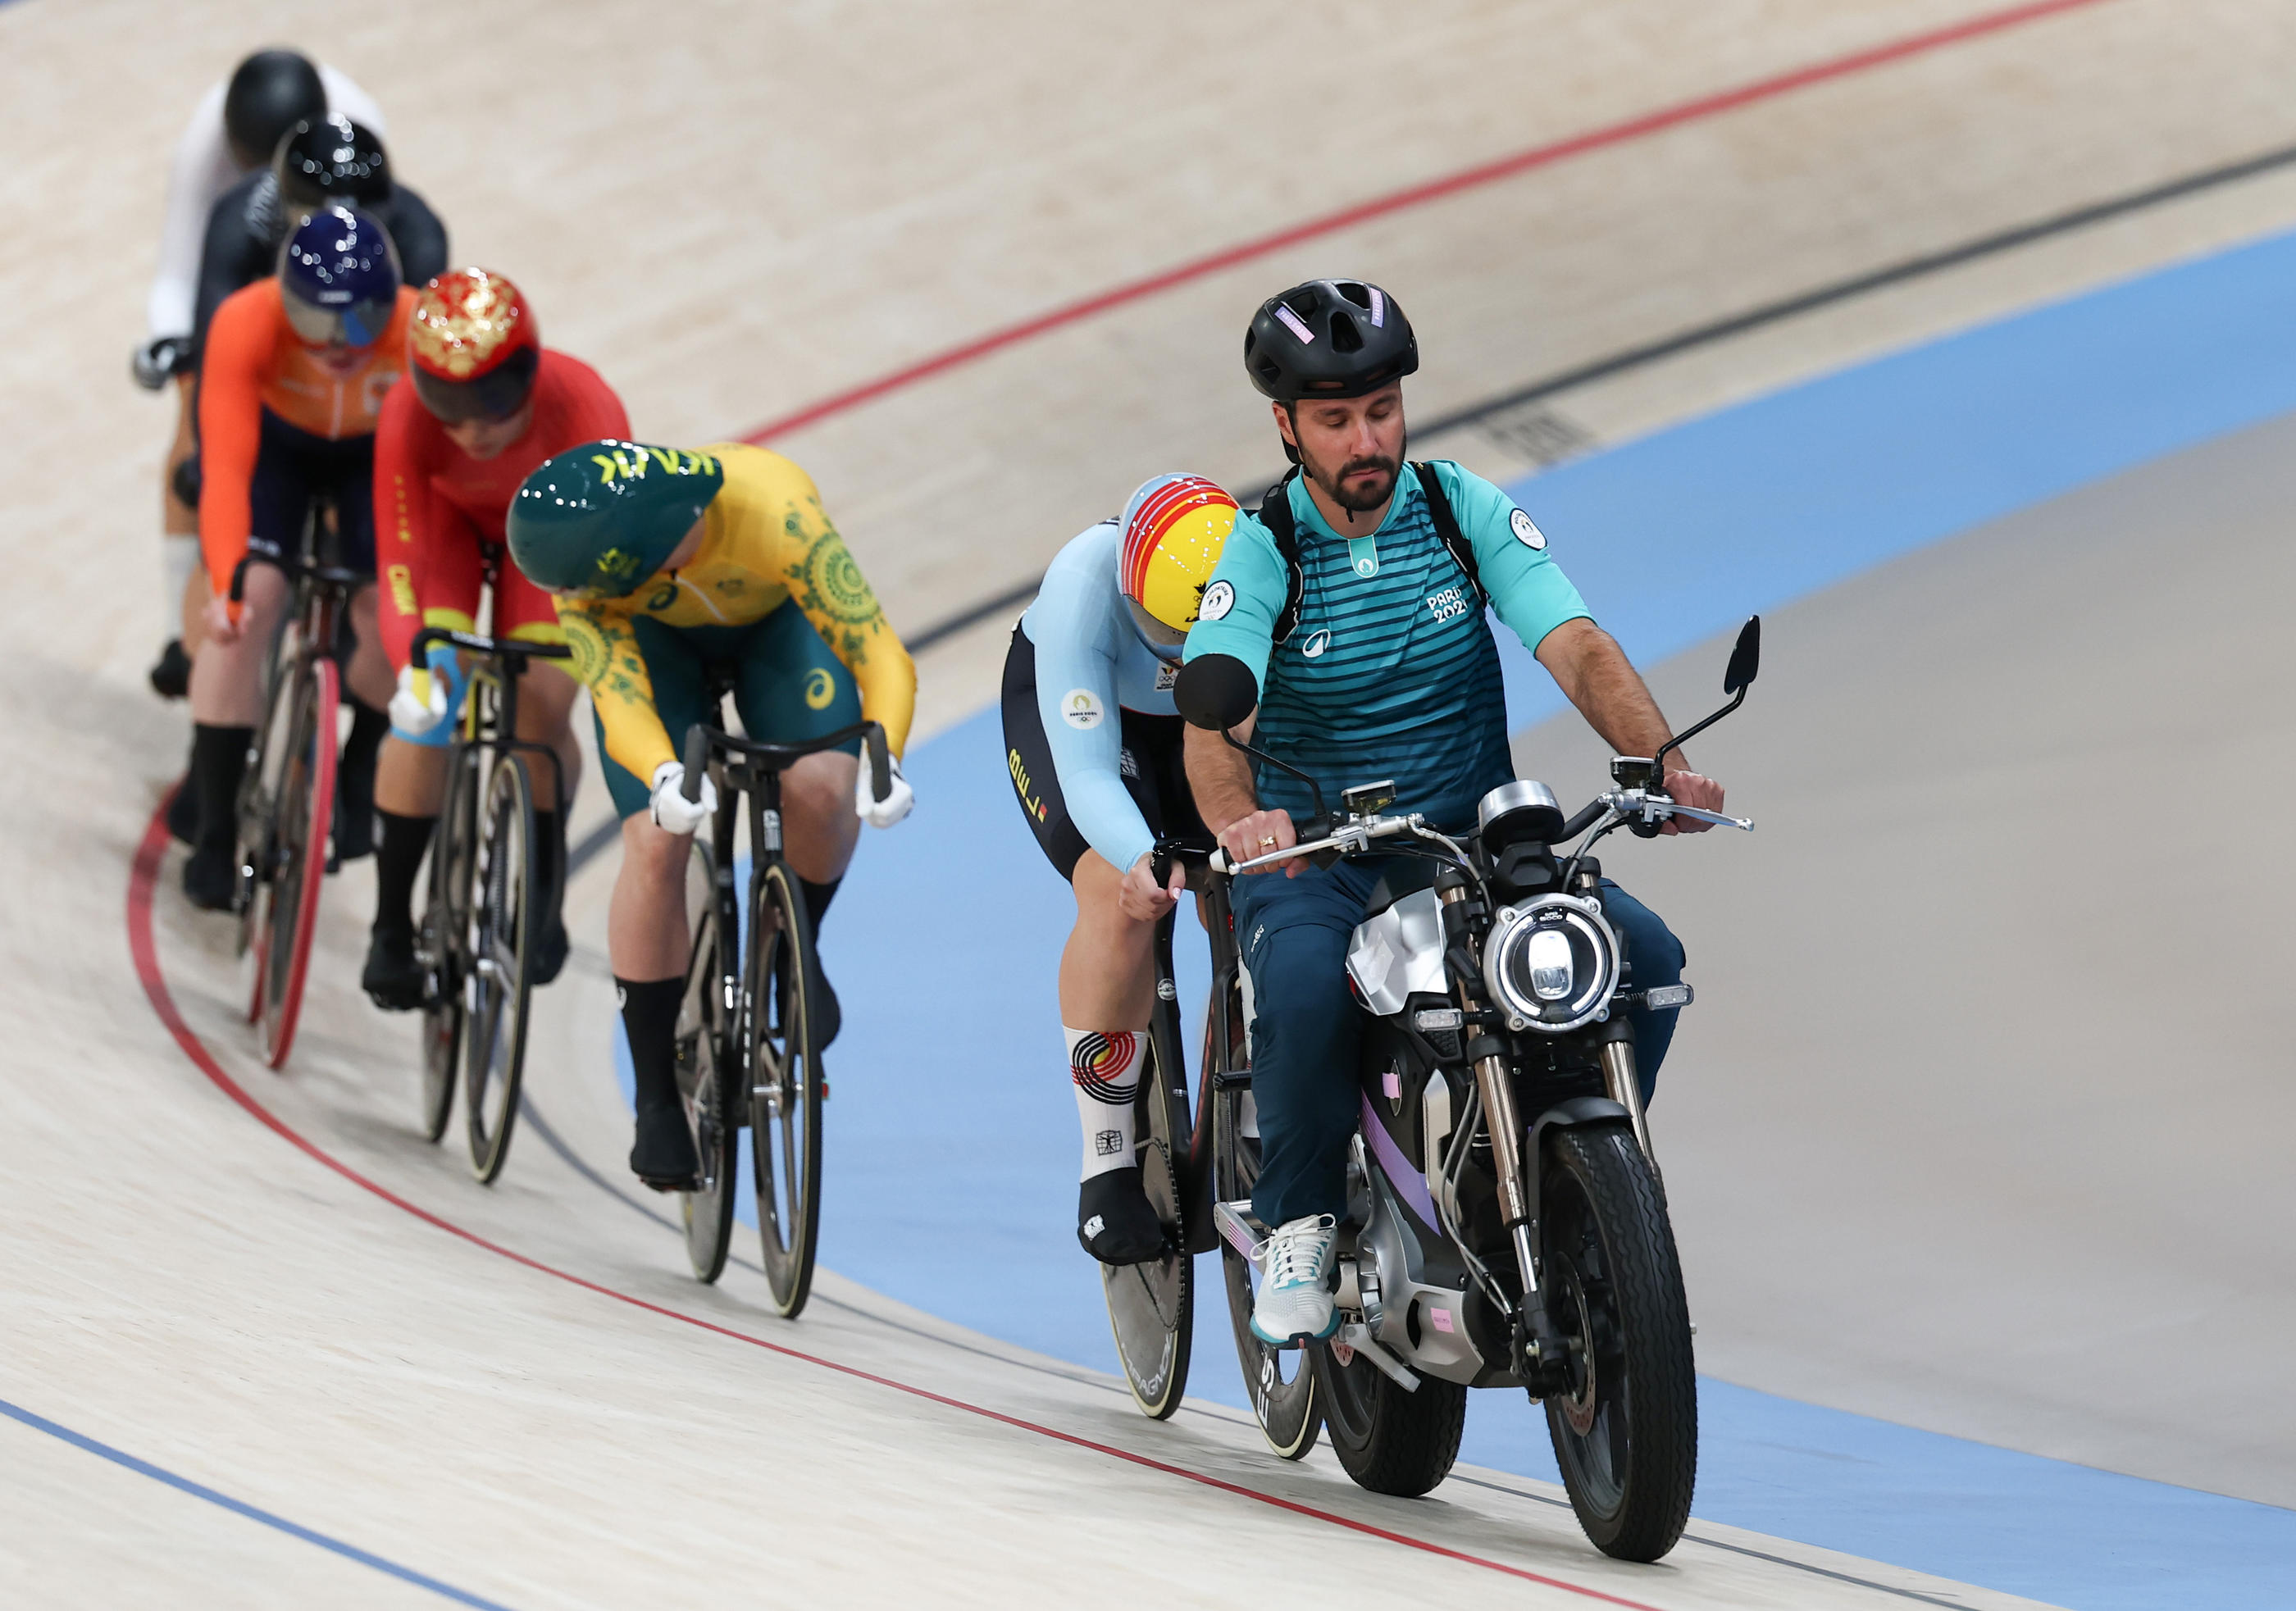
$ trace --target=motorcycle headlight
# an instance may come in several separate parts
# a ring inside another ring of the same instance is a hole
[[[1487,995],[1510,1015],[1511,1027],[1554,1034],[1569,1033],[1604,1016],[1619,977],[1619,943],[1595,902],[1561,894],[1548,894],[1501,910],[1484,947],[1482,961]]]

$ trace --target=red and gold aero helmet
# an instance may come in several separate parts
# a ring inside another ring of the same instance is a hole
[[[1144,639],[1167,658],[1175,658],[1199,612],[1198,605],[1240,513],[1236,502],[1216,484],[1201,477],[1172,474],[1154,478],[1135,491],[1123,516],[1119,580],[1135,622]]]
[[[420,401],[444,423],[506,420],[527,403],[541,356],[537,326],[522,295],[512,281],[480,267],[452,271],[431,280],[420,293],[409,324],[410,375]]]

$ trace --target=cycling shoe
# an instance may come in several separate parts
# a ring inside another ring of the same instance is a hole
[[[570,943],[562,921],[554,916],[537,944],[529,969],[529,983],[535,986],[545,985],[553,982],[562,971],[569,953]]]
[[[635,1143],[629,1157],[630,1168],[646,1186],[660,1191],[690,1191],[698,1185],[699,1160],[682,1105],[640,1108],[636,1116]]]
[[[231,844],[196,846],[184,865],[182,881],[185,895],[193,906],[205,911],[227,911],[232,908],[237,887],[239,871]]]
[[[148,674],[150,685],[160,697],[169,700],[184,699],[187,694],[192,662],[179,637],[169,640]]]
[[[1161,1255],[1167,1247],[1166,1231],[1145,1196],[1138,1166],[1128,1166],[1096,1174],[1080,1184],[1078,1238],[1085,1250],[1102,1263],[1118,1266],[1148,1262]]]
[[[375,1006],[388,1011],[411,1010],[424,1005],[426,974],[415,957],[413,936],[378,928],[373,931],[360,985]]]

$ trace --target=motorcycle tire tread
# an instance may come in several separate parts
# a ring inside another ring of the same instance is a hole
[[[1365,1490],[1395,1497],[1417,1498],[1440,1484],[1456,1461],[1466,1418],[1468,1388],[1459,1384],[1423,1375],[1417,1391],[1407,1391],[1365,1361],[1344,1369],[1366,1372],[1372,1385],[1372,1421],[1366,1436],[1357,1441],[1337,1411],[1338,1395],[1326,1378],[1324,1429],[1337,1456],[1352,1480]],[[1340,1370],[1325,1345],[1318,1348],[1317,1369],[1332,1372]]]

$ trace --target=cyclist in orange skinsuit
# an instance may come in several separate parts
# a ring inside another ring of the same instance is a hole
[[[487,558],[496,560],[488,630],[496,637],[563,642],[553,599],[503,557],[506,510],[526,475],[551,455],[587,440],[629,433],[621,401],[587,364],[541,346],[534,316],[516,286],[504,277],[472,267],[439,275],[421,290],[409,328],[408,384],[394,388],[384,403],[375,446],[374,500],[379,517],[380,626],[399,683],[376,777],[378,903],[361,985],[386,1010],[422,1006],[424,975],[415,958],[412,895],[442,801],[445,756],[461,693],[456,656],[435,645],[422,662],[410,664],[412,640],[424,626],[474,631]],[[559,774],[537,768],[537,905],[549,915],[533,964],[533,982],[548,984],[562,964],[566,944],[557,901],[562,884],[564,819],[554,802],[574,798],[581,757],[569,719],[579,687],[564,664],[538,661],[521,683],[519,737],[554,750]]]
[[[399,375],[414,294],[401,286],[394,250],[379,224],[348,209],[329,209],[304,220],[283,247],[279,275],[234,292],[217,310],[208,334],[200,401],[203,464],[201,543],[215,592],[190,686],[195,726],[191,778],[199,819],[184,887],[195,906],[227,909],[234,891],[234,806],[249,740],[261,706],[261,661],[290,591],[282,565],[296,554],[313,498],[325,496],[335,511],[334,562],[373,575],[372,463],[373,435],[384,397]],[[372,586],[358,593],[350,613],[359,642],[346,677],[356,716],[339,783],[336,850],[346,858],[371,848],[373,758],[385,730],[392,682],[381,646]],[[242,558],[258,560],[245,570],[243,608],[228,601],[232,576]]]

